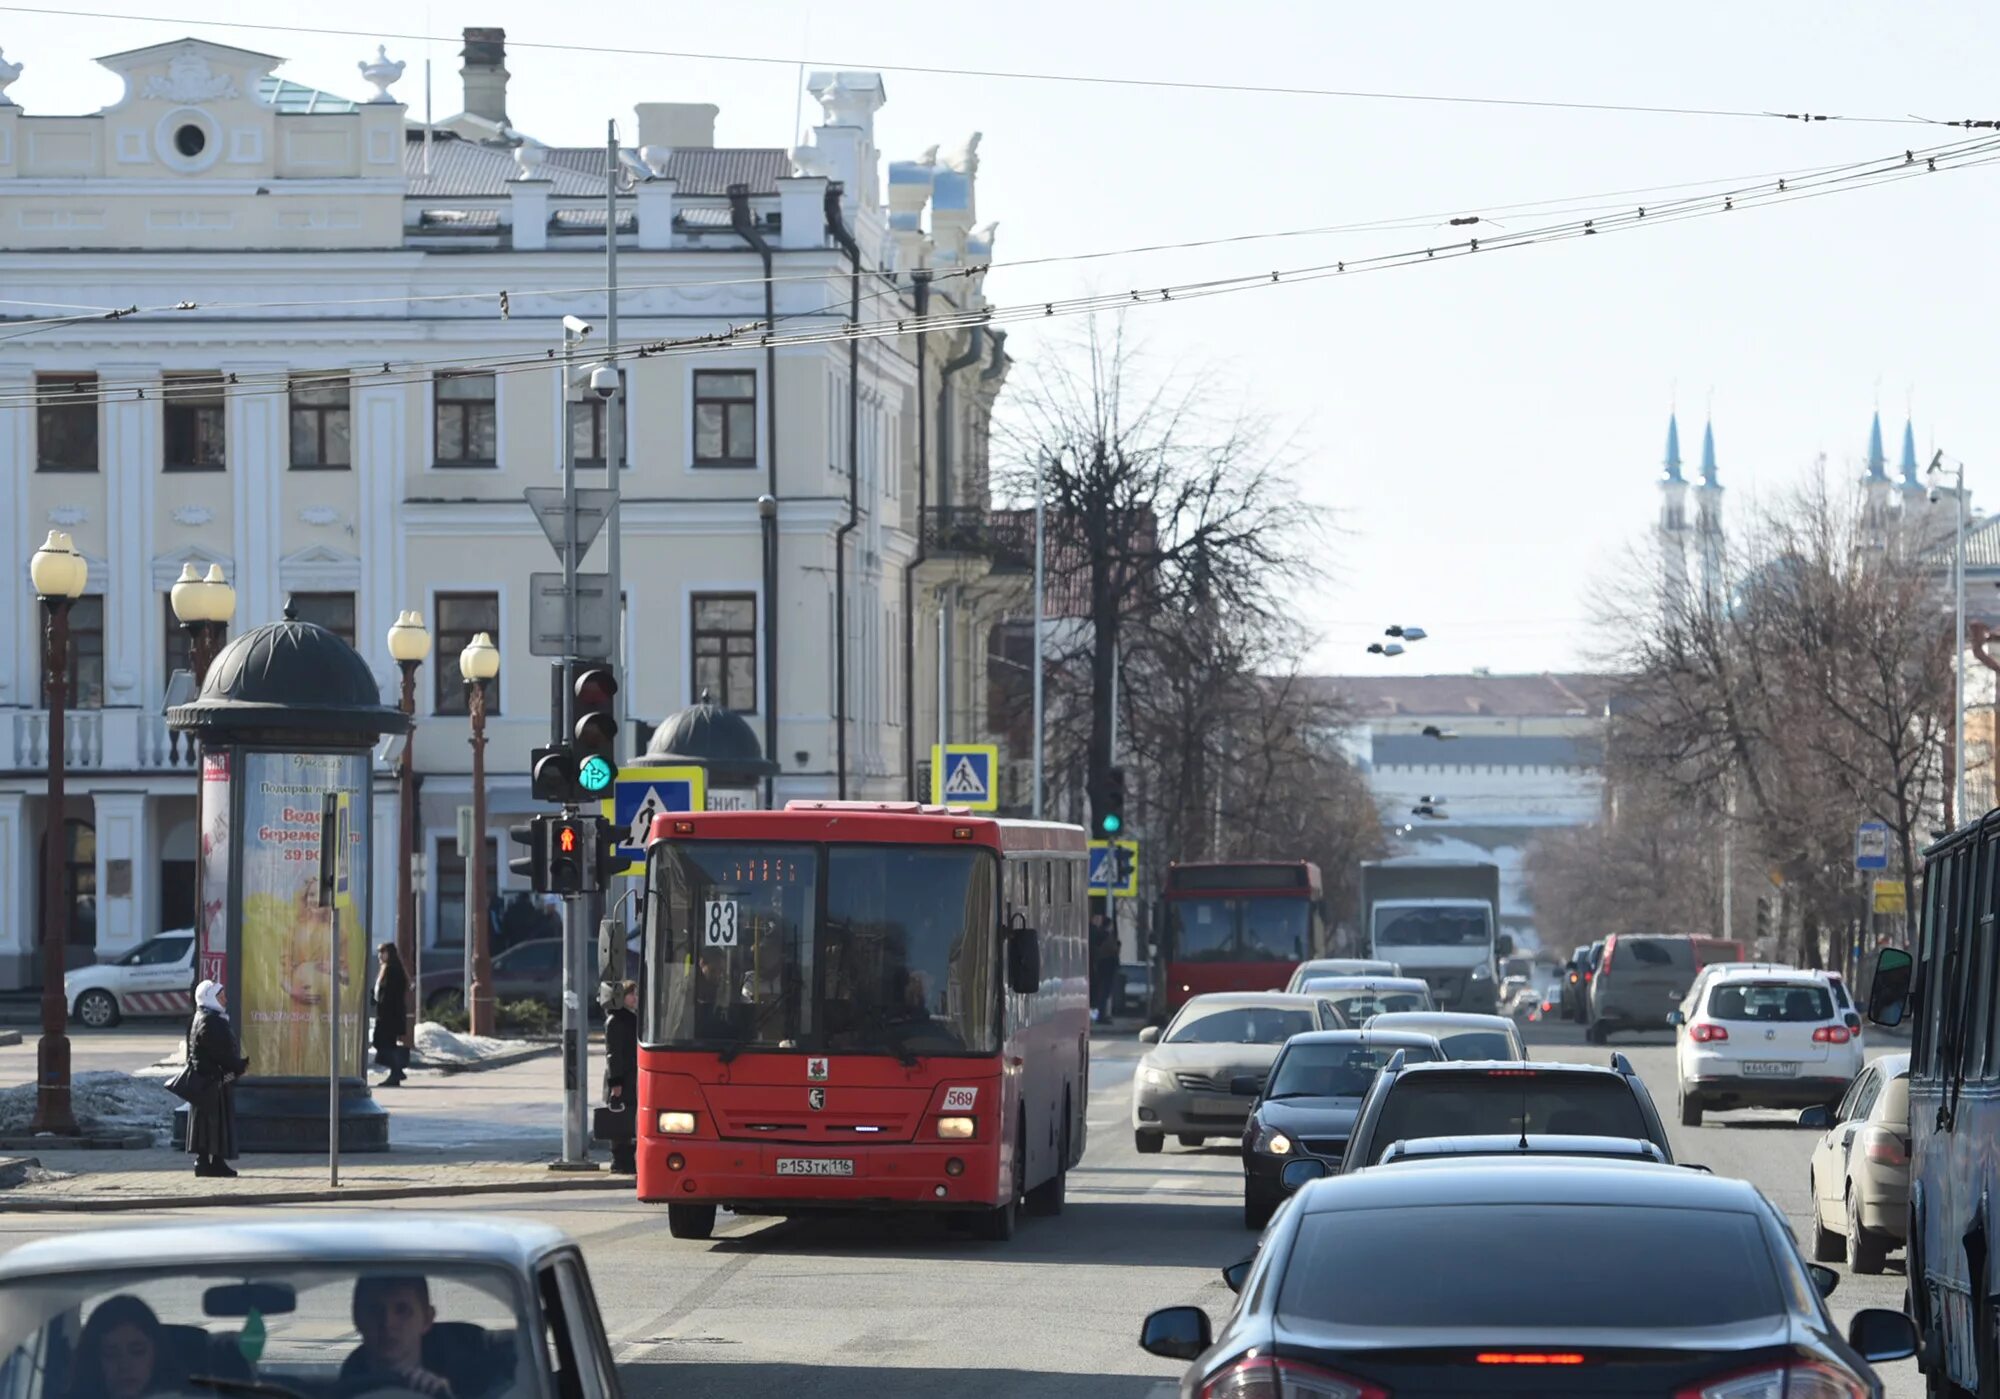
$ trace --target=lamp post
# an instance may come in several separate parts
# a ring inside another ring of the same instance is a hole
[[[220,565],[211,564],[206,576],[201,575],[194,564],[188,562],[170,592],[170,604],[177,620],[189,638],[190,667],[198,689],[204,682],[234,611],[235,593],[222,574]]]
[[[431,639],[417,611],[403,611],[387,633],[387,647],[402,673],[401,710],[412,717],[412,730],[403,747],[399,772],[399,835],[397,869],[396,941],[399,955],[408,974],[409,988],[406,1022],[414,1031],[420,1000],[420,965],[416,953],[417,925],[412,873],[415,820],[414,722],[417,670],[430,651]]]
[[[474,911],[473,928],[474,952],[472,983],[467,997],[471,1032],[477,1036],[493,1034],[493,1008],[489,959],[490,949],[484,851],[486,819],[484,783],[485,709],[485,685],[498,675],[500,656],[490,633],[477,633],[459,655],[460,671],[467,685],[471,723],[473,822],[467,896]]]
[[[78,1132],[71,1098],[69,1042],[66,1033],[67,1008],[64,988],[67,902],[63,895],[67,830],[64,782],[64,722],[67,692],[69,610],[87,583],[88,566],[68,534],[53,530],[31,559],[31,582],[46,611],[46,660],[48,719],[46,825],[42,906],[44,960],[41,1035],[38,1048],[37,1096],[31,1131],[71,1137]]]
[[[1953,803],[1948,824],[1955,827],[1965,821],[1965,773],[1966,757],[1964,667],[1966,640],[1964,560],[1967,518],[1963,461],[1955,465],[1954,495],[1955,525],[1953,560],[1954,592],[1954,766]],[[1926,473],[1934,478],[1941,477],[1945,470],[1942,450],[1935,453]],[[1933,485],[1930,497],[1933,502],[1937,499],[1938,488]]]

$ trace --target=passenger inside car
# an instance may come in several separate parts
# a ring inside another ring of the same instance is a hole
[[[107,1298],[94,1309],[83,1328],[76,1352],[76,1366],[70,1393],[73,1399],[139,1399],[145,1395],[176,1386],[180,1377],[168,1374],[162,1328],[153,1310],[137,1297],[119,1295]]]
[[[475,1399],[491,1390],[501,1377],[493,1372],[483,1328],[457,1323],[438,1323],[426,1279],[418,1275],[361,1277],[354,1285],[353,1319],[362,1342],[341,1367],[341,1393],[353,1397],[385,1389],[404,1389],[436,1399]]]

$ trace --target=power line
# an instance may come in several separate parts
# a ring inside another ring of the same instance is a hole
[[[745,54],[510,39],[509,47],[547,51],[775,66],[865,70],[938,77],[990,79],[1200,92],[1606,113],[1793,121],[1802,123],[1937,124],[1916,116],[1868,116],[1786,111],[1401,92],[1188,80],[1027,70],[991,69]],[[353,38],[417,43],[454,42],[449,38],[418,33],[346,29],[0,4],[0,12],[7,12]]]

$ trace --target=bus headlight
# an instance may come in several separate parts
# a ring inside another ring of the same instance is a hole
[[[942,1139],[971,1139],[975,1134],[975,1119],[968,1116],[945,1116],[938,1119],[938,1136]]]
[[[680,1111],[663,1111],[657,1116],[658,1131],[663,1135],[689,1135],[695,1132],[695,1113]]]

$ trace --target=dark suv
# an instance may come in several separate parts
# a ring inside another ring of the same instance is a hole
[[[1460,1062],[1407,1063],[1399,1054],[1379,1072],[1356,1120],[1339,1170],[1345,1174],[1376,1164],[1394,1142],[1424,1138],[1527,1134],[1569,1136],[1619,1137],[1652,1142],[1670,1163],[1673,1158],[1665,1127],[1644,1084],[1624,1055],[1613,1053],[1609,1066],[1534,1062]]]

